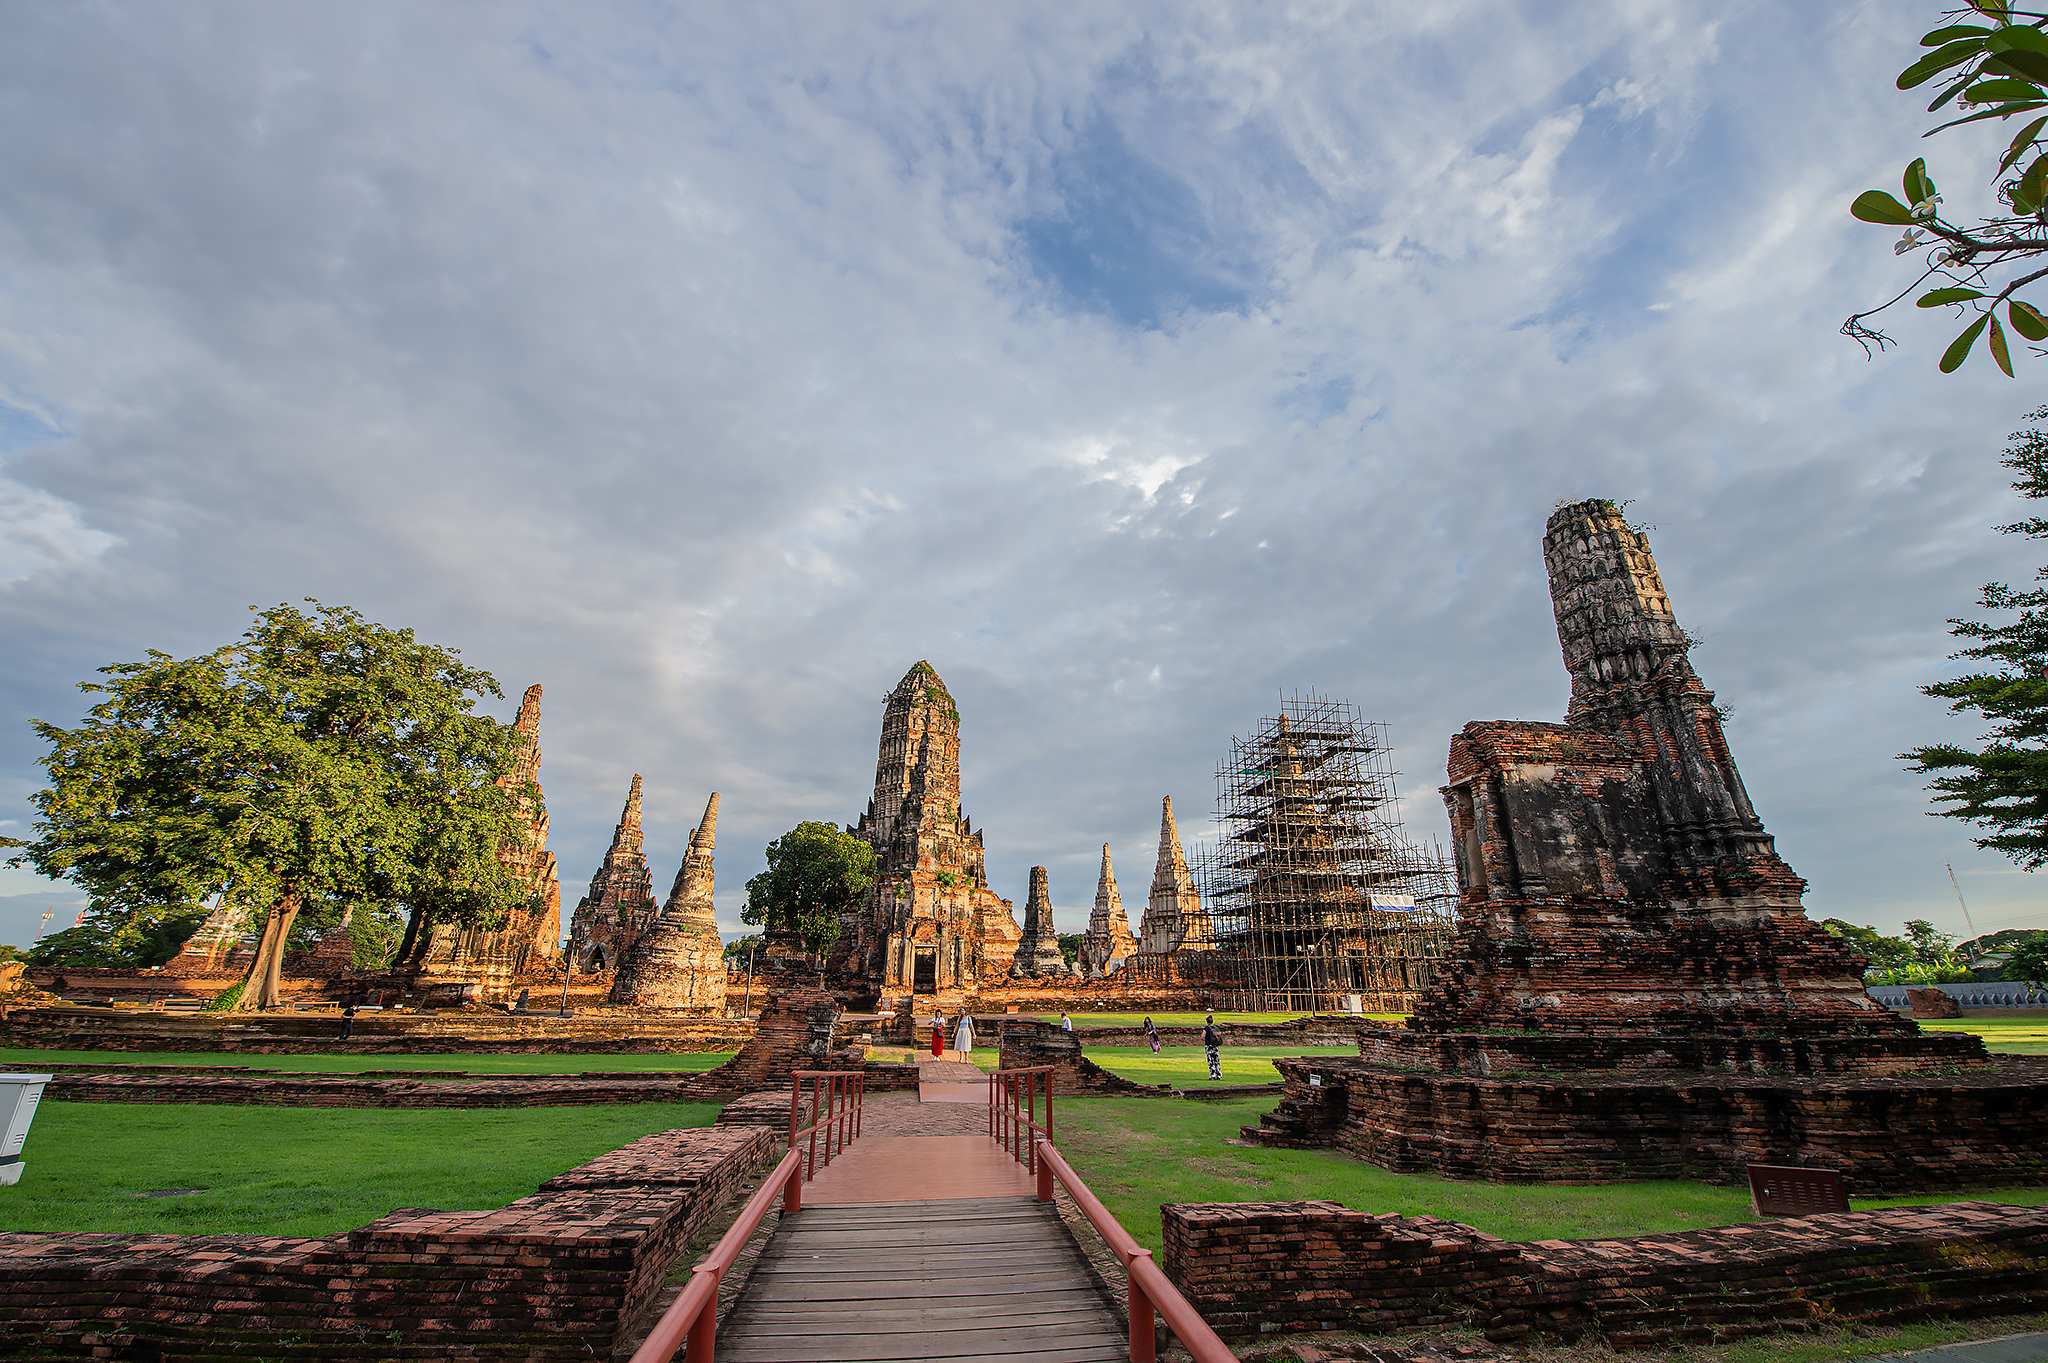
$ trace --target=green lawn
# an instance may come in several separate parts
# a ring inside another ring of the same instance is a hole
[[[1960,1019],[1920,1022],[1921,1028],[1928,1031],[1967,1032],[1979,1034],[1990,1051],[2009,1054],[2036,1055],[2048,1054],[2048,1018],[2030,1017],[2010,1018],[1972,1017]]]
[[[472,1110],[332,1109],[46,1102],[39,1107],[23,1154],[26,1161],[21,1183],[0,1189],[0,1230],[198,1234],[329,1235],[365,1224],[397,1208],[488,1209],[530,1194],[546,1179],[652,1132],[712,1123],[718,1103],[628,1104],[587,1107]],[[171,1189],[199,1189],[187,1196],[147,1197],[140,1194]]]
[[[1101,1067],[1129,1080],[1149,1084],[1170,1083],[1177,1087],[1197,1088],[1209,1082],[1205,1051],[1201,1046],[1165,1046],[1156,1057],[1147,1046],[1084,1048],[1084,1056]],[[1263,1083],[1280,1081],[1281,1075],[1271,1062],[1276,1057],[1327,1055],[1357,1057],[1358,1051],[1353,1046],[1313,1047],[1295,1045],[1275,1047],[1220,1047],[1219,1057],[1224,1083]]]
[[[1333,1199],[1363,1212],[1441,1216],[1511,1240],[1595,1238],[1688,1230],[1755,1220],[1746,1188],[1668,1181],[1586,1187],[1495,1184],[1391,1173],[1345,1156],[1319,1151],[1274,1150],[1225,1144],[1274,1105],[1266,1098],[1201,1101],[1135,1098],[1056,1099],[1054,1142],[1084,1180],[1142,1245],[1161,1250],[1159,1206],[1164,1203]],[[1857,1208],[1972,1199],[2048,1206],[2048,1187],[1854,1201]]]
[[[33,1072],[51,1065],[86,1065],[111,1068],[127,1065],[238,1067],[264,1071],[342,1073],[445,1070],[482,1074],[575,1074],[587,1072],[652,1071],[703,1071],[724,1063],[733,1053],[646,1054],[396,1054],[344,1055],[310,1054],[285,1055],[239,1052],[156,1053],[97,1050],[41,1050],[0,1048],[0,1068],[16,1072]]]
[[[1142,1013],[1120,1013],[1083,1011],[1068,1014],[1077,1029],[1098,1026],[1141,1026],[1147,1015]],[[1306,1015],[1290,1013],[1215,1013],[1217,1022],[1271,1024],[1291,1021]],[[1157,1025],[1201,1026],[1210,1014],[1196,1012],[1192,1013],[1158,1013],[1149,1015]],[[1057,1023],[1061,1014],[1054,1012],[1024,1012],[1016,1016],[1031,1018]],[[1366,1015],[1384,1021],[1399,1021],[1407,1015]]]

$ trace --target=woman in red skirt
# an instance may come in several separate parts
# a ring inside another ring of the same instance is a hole
[[[931,1052],[934,1058],[942,1058],[944,1043],[944,1030],[942,1018],[935,1016],[932,1025]]]

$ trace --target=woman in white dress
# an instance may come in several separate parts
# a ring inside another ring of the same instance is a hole
[[[971,1015],[963,1011],[956,1031],[955,1048],[962,1057],[970,1055],[973,1045],[974,1035]]]

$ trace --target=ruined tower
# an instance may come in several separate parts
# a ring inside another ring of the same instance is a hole
[[[1084,978],[1099,979],[1124,966],[1136,954],[1137,944],[1128,922],[1115,878],[1108,845],[1103,846],[1094,908],[1078,953],[1077,966]]]
[[[1215,947],[1210,925],[1182,849],[1170,795],[1162,798],[1162,815],[1158,851],[1147,906],[1141,922],[1139,952],[1147,957],[1165,957],[1178,950],[1207,950]]]
[[[1067,964],[1058,944],[1049,892],[1047,867],[1037,866],[1030,869],[1025,925],[1010,974],[1017,978],[1063,978],[1075,973]]]
[[[712,792],[700,824],[693,830],[669,897],[655,922],[627,952],[610,994],[610,1003],[647,1008],[699,1011],[723,1009],[726,978],[715,917],[713,856],[719,796]]]
[[[1007,973],[1021,937],[1009,903],[988,887],[983,838],[960,808],[959,711],[946,686],[927,662],[919,661],[886,698],[872,798],[864,815],[847,829],[876,850],[875,884],[861,913],[843,925],[827,967],[844,982],[917,992],[970,991]]]
[[[642,778],[635,773],[629,795],[606,856],[590,881],[589,890],[572,917],[571,949],[579,969],[589,971],[616,969],[639,937],[651,926],[658,911],[652,892],[652,875],[644,854],[641,815]]]
[[[1646,539],[1610,501],[1594,500],[1561,507],[1550,517],[1543,543],[1559,637],[1573,690],[1566,724],[1474,721],[1452,738],[1445,795],[1456,845],[1461,904],[1458,944],[1409,1024],[1420,1033],[1588,1033],[1613,1039],[1573,1050],[1583,1064],[1756,1063],[1827,1072],[1910,1068],[1928,1063],[1938,1038],[1924,1037],[1864,993],[1861,958],[1804,916],[1803,882],[1775,852],[1734,765],[1713,699],[1695,672]]]

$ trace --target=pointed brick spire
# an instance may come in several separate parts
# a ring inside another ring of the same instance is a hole
[[[598,950],[604,949],[606,968],[617,968],[619,956],[655,919],[657,908],[652,892],[652,874],[643,852],[641,815],[642,777],[636,773],[610,848],[591,881],[588,894],[578,906],[572,923],[572,938],[581,960],[592,962]]]
[[[1024,930],[1016,952],[1011,973],[1015,976],[1032,978],[1072,974],[1059,947],[1049,896],[1049,881],[1047,867],[1031,867]]]
[[[1113,869],[1108,844],[1103,844],[1094,909],[1078,955],[1077,965],[1081,973],[1088,978],[1100,978],[1110,973],[1114,963],[1125,961],[1136,953],[1137,945],[1123,907]]]
[[[1200,896],[1183,854],[1170,795],[1162,799],[1162,817],[1157,859],[1146,910],[1143,916],[1141,950],[1149,955],[1164,955],[1179,949],[1204,949],[1214,946],[1208,920],[1201,907]]]
[[[692,831],[684,858],[658,920],[632,944],[611,990],[610,1003],[647,1008],[699,1011],[723,1006],[725,976],[715,916],[714,848],[719,794],[711,793],[701,823]]]

